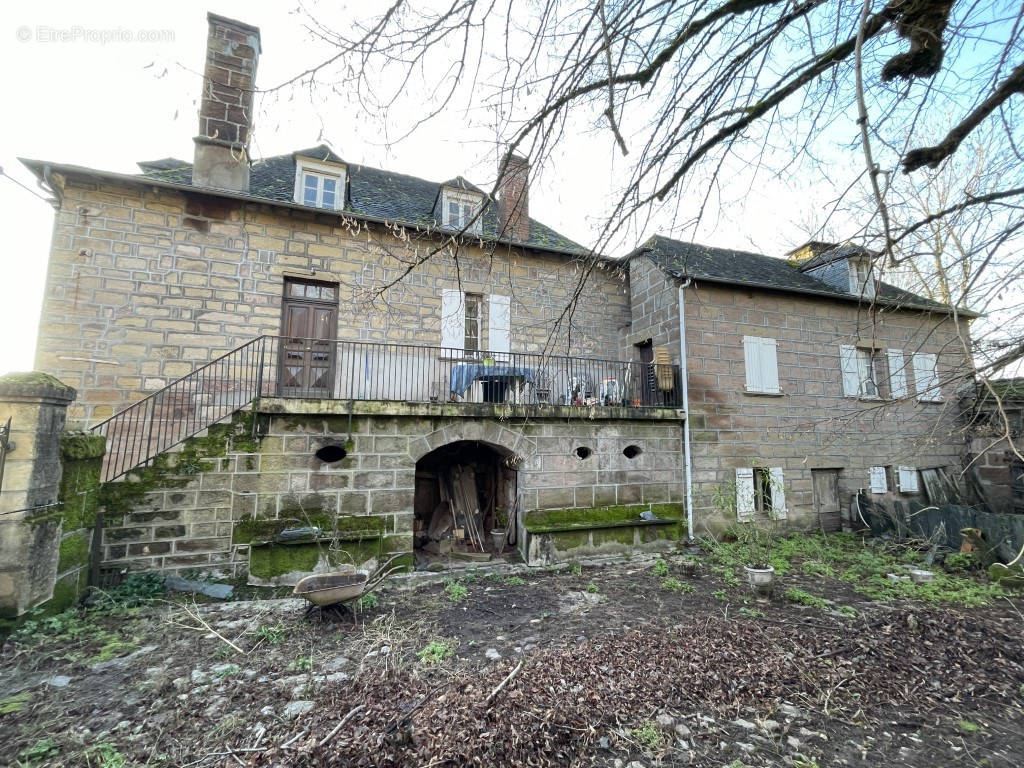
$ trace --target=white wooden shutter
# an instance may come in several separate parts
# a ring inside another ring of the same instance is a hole
[[[870,468],[870,489],[872,493],[886,493],[888,490],[886,470],[884,466],[875,466]]]
[[[860,394],[860,382],[856,350],[855,346],[847,345],[840,345],[840,367],[842,375],[843,392],[844,396],[851,397],[858,397]]]
[[[745,385],[747,391],[757,392],[762,391],[759,338],[750,336],[743,336],[744,355],[746,378]]]
[[[780,391],[778,375],[777,352],[777,340],[773,338],[760,338],[760,356],[761,378],[764,392],[776,393]]]
[[[444,356],[461,355],[465,342],[465,303],[463,293],[456,289],[442,289],[441,332],[441,346],[445,348],[443,352]]]
[[[743,521],[752,519],[755,511],[755,500],[753,468],[737,468],[735,472],[736,482],[736,497],[737,519]]]
[[[775,393],[780,392],[778,376],[777,353],[777,339],[769,338],[743,336],[746,377],[746,390],[752,392]]]
[[[939,388],[936,367],[937,362],[936,355],[932,353],[913,353],[913,362],[916,393],[919,399],[925,401],[936,401],[941,399],[941,393]]]
[[[783,481],[783,469],[776,467],[769,469],[769,474],[771,487],[772,510],[776,519],[786,519],[788,514]]]
[[[904,355],[902,351],[898,349],[888,349],[886,353],[889,372],[889,376],[890,396],[894,399],[900,399],[905,398],[908,394]]]
[[[511,316],[510,297],[493,294],[489,296],[489,305],[488,326],[489,330],[488,351],[500,354],[505,353],[506,360],[510,349],[510,334]]]
[[[919,489],[917,472],[916,467],[898,466],[898,484],[900,493],[917,493]]]

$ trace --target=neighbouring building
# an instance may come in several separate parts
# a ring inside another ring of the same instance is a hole
[[[194,159],[141,162],[141,175],[127,175],[38,160],[24,161],[55,196],[57,210],[35,366],[77,390],[68,424],[107,436],[98,504],[105,516],[101,539],[93,544],[106,566],[247,573],[253,582],[279,582],[342,562],[360,564],[402,552],[408,565],[512,552],[535,564],[589,555],[674,546],[693,517],[692,535],[772,514],[798,526],[833,525],[853,490],[869,487],[881,494],[913,495],[918,468],[958,465],[963,445],[953,426],[952,388],[966,361],[960,339],[971,316],[873,281],[868,254],[849,247],[814,244],[784,260],[654,238],[624,260],[597,256],[529,216],[529,163],[508,153],[500,164],[496,198],[458,175],[442,184],[352,163],[325,145],[254,161],[248,153],[260,31],[210,13],[208,50]]]
[[[963,411],[970,441],[966,464],[967,476],[976,501],[997,513],[1024,513],[1024,394],[1024,378],[1011,378],[979,383],[966,390],[963,396]]]

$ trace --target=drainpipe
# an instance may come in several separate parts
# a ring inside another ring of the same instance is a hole
[[[678,288],[678,298],[680,362],[683,406],[685,414],[683,430],[684,450],[685,494],[687,518],[688,536],[692,540],[694,536],[690,432],[689,415],[687,357],[685,315],[684,291],[691,283],[691,278],[685,278]]]

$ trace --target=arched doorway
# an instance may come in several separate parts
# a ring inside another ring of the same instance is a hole
[[[439,447],[423,456],[416,464],[414,514],[416,566],[425,567],[435,562],[451,560],[471,560],[484,561],[514,555],[517,487],[516,454],[504,448],[480,441],[460,440]],[[504,524],[510,532],[503,541],[494,541],[491,532]]]

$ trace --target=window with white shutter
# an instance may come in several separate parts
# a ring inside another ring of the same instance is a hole
[[[441,325],[441,344],[444,356],[461,356],[464,350],[465,334],[465,305],[463,292],[456,289],[442,289]]]
[[[914,353],[912,358],[915,381],[915,391],[919,401],[938,402],[942,400],[937,371],[937,356],[932,353]]]
[[[735,469],[737,519],[742,522],[750,520],[754,517],[755,506],[754,473],[752,468],[747,467]]]
[[[894,399],[900,399],[905,398],[908,394],[907,382],[904,353],[898,349],[887,349],[886,354],[887,362],[888,366],[890,397]]]
[[[919,489],[917,468],[899,465],[897,474],[898,478],[898,488],[901,493],[918,493]]]
[[[490,294],[489,298],[488,313],[488,350],[495,353],[500,358],[507,359],[507,355],[510,351],[510,340],[511,310],[510,297],[494,294]]]
[[[769,516],[778,519],[786,519],[788,514],[786,504],[785,491],[783,481],[783,468],[769,468],[767,473],[770,484],[770,498],[771,508],[764,510]]]
[[[873,350],[843,344],[840,348],[840,367],[842,375],[843,392],[844,396],[874,399],[879,397],[875,364]]]
[[[746,377],[746,392],[772,394],[780,394],[777,358],[777,340],[773,338],[744,336],[743,340]]]
[[[872,493],[888,493],[888,488],[886,466],[875,466],[870,468],[870,489]]]

